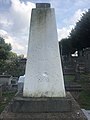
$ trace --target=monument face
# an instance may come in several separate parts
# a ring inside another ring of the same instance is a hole
[[[48,4],[40,4],[40,3],[36,5],[36,9],[34,9],[32,10],[30,27],[30,31],[28,47],[27,60],[25,78],[24,85],[23,96],[28,97],[65,97],[65,92],[63,76],[61,62],[59,50],[57,34],[57,31],[55,17],[54,9],[49,7],[51,6]]]

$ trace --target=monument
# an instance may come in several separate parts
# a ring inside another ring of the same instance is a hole
[[[36,4],[36,9],[33,9],[32,11],[31,18],[30,31],[28,47],[27,62],[26,67],[26,71],[25,78],[23,95],[26,97],[65,97],[65,91],[63,77],[62,69],[58,43],[57,34],[57,29],[56,25],[54,9],[52,8],[50,8],[50,4]]]
[[[56,25],[54,9],[50,8],[50,4],[48,3],[36,3],[36,8],[32,10],[30,26],[29,39],[28,47],[27,60],[25,76],[24,84],[23,93],[17,93],[13,100],[12,101],[5,109],[2,113],[0,117],[1,120],[51,120],[87,120],[80,108],[73,98],[70,94],[65,92],[63,76],[61,62],[59,51],[58,41],[57,36],[57,29]]]

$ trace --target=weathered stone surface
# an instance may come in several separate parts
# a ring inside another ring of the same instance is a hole
[[[21,95],[22,96],[18,95],[14,98],[14,99],[12,104],[10,105],[9,110],[9,111],[19,113],[23,112],[22,113],[37,112],[37,113],[40,112],[38,113],[49,112],[70,112],[72,109],[72,104],[71,100],[69,96],[63,98],[57,97],[51,97],[53,98],[49,97],[43,97],[39,98],[41,97],[37,98],[38,97],[34,98],[26,98]]]
[[[2,113],[0,117],[0,120],[87,120],[86,116],[84,114],[77,103],[69,93],[68,92],[68,96],[71,98],[72,104],[72,110],[67,112],[50,112],[44,113],[46,112],[41,113],[43,112],[39,113],[34,113],[36,112],[32,113],[34,112],[30,113],[19,113],[21,112],[17,113],[16,113],[8,111],[8,109],[10,106],[9,104]]]
[[[21,76],[20,75],[18,82],[18,92],[22,92],[23,90],[24,83],[25,75]]]
[[[61,62],[59,50],[59,48],[57,36],[57,30],[56,26],[55,13],[53,8],[37,8],[32,10],[31,18],[30,31],[28,47],[27,60],[26,69],[24,86],[23,95],[26,97],[65,97],[65,92],[63,76]]]
[[[50,3],[36,3],[36,8],[50,8]]]

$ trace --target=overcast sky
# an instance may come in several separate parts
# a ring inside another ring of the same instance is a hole
[[[58,40],[60,40],[63,38],[67,37],[72,28],[74,28],[75,24],[80,18],[82,14],[90,8],[90,0],[0,0],[0,36],[4,38],[6,38],[5,39],[7,43],[11,43],[12,47],[12,50],[18,54],[24,54],[26,57],[27,50],[28,36],[30,21],[31,12],[32,8],[35,8],[35,3],[44,2],[49,2],[53,8],[55,8],[56,17],[57,25],[58,36]]]

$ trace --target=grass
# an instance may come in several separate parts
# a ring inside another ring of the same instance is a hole
[[[81,107],[85,109],[89,109],[90,111],[90,74],[81,74],[80,77],[80,81],[77,82],[80,83],[82,86],[83,90],[80,94],[79,99],[78,97],[78,101]]]
[[[0,103],[0,114],[4,109],[5,107],[10,101],[14,96],[15,94],[15,92],[4,92],[2,95],[2,101]]]
[[[83,108],[89,110],[90,110],[90,91],[85,91],[85,90],[81,92],[79,98],[78,97],[78,102],[82,109]]]
[[[81,108],[88,109],[90,110],[90,73],[88,74],[80,74],[80,80],[76,82],[76,83],[81,85],[83,89],[79,94],[79,96],[77,100],[77,101],[81,107]],[[74,75],[65,75],[64,78],[66,84],[69,84],[67,83],[72,84],[74,82],[76,81],[74,81],[75,77]]]
[[[75,77],[74,75],[64,75],[64,80],[65,84],[73,82],[73,81]]]

